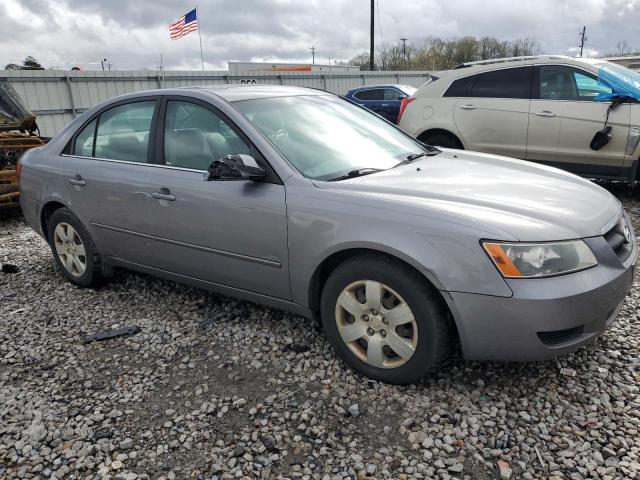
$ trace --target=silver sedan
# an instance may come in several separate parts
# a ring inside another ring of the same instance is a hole
[[[107,278],[114,267],[124,267],[295,312],[303,316],[320,318],[331,344],[349,366],[372,378],[395,383],[411,383],[439,364],[453,341],[459,341],[466,359],[538,360],[569,352],[595,339],[613,322],[631,286],[637,245],[627,216],[614,196],[592,183],[556,169],[492,155],[435,148],[420,143],[377,116],[332,94],[302,88],[231,85],[216,87],[148,91],[116,97],[83,113],[49,144],[25,154],[21,162],[21,204],[27,222],[50,243],[54,259],[64,277],[81,286],[93,286]]]

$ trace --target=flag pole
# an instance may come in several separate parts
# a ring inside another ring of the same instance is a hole
[[[198,7],[196,4],[195,8],[196,12],[196,18],[198,22],[198,31],[200,47],[201,63],[203,73],[204,71],[203,52],[202,47],[202,43],[200,29],[200,24],[201,26],[200,19],[198,13]]]

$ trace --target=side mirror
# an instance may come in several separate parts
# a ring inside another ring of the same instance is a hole
[[[220,181],[243,180],[261,181],[266,175],[266,170],[258,164],[254,158],[249,155],[242,154],[228,155],[211,163],[208,172],[207,182],[216,180]]]

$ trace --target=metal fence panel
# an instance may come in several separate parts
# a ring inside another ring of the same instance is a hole
[[[258,75],[229,75],[229,71],[166,71],[162,72],[150,70],[134,71],[61,71],[52,70],[32,71],[9,71],[0,71],[0,79],[9,81],[27,105],[36,115],[41,134],[45,136],[53,136],[59,133],[69,121],[87,109],[103,101],[121,94],[152,89],[224,84],[229,83],[251,83],[299,86],[325,90],[337,94],[344,94],[349,90],[359,86],[375,84],[406,84],[418,87],[430,78],[430,73],[425,71],[412,71],[390,72],[386,71],[289,73],[285,74],[269,73]]]

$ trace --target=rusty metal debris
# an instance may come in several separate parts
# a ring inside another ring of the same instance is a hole
[[[19,178],[17,170],[17,164],[20,157],[26,150],[44,145],[47,140],[39,136],[38,129],[35,119],[35,115],[27,109],[18,95],[8,82],[0,80],[0,207],[16,203],[19,196]]]

